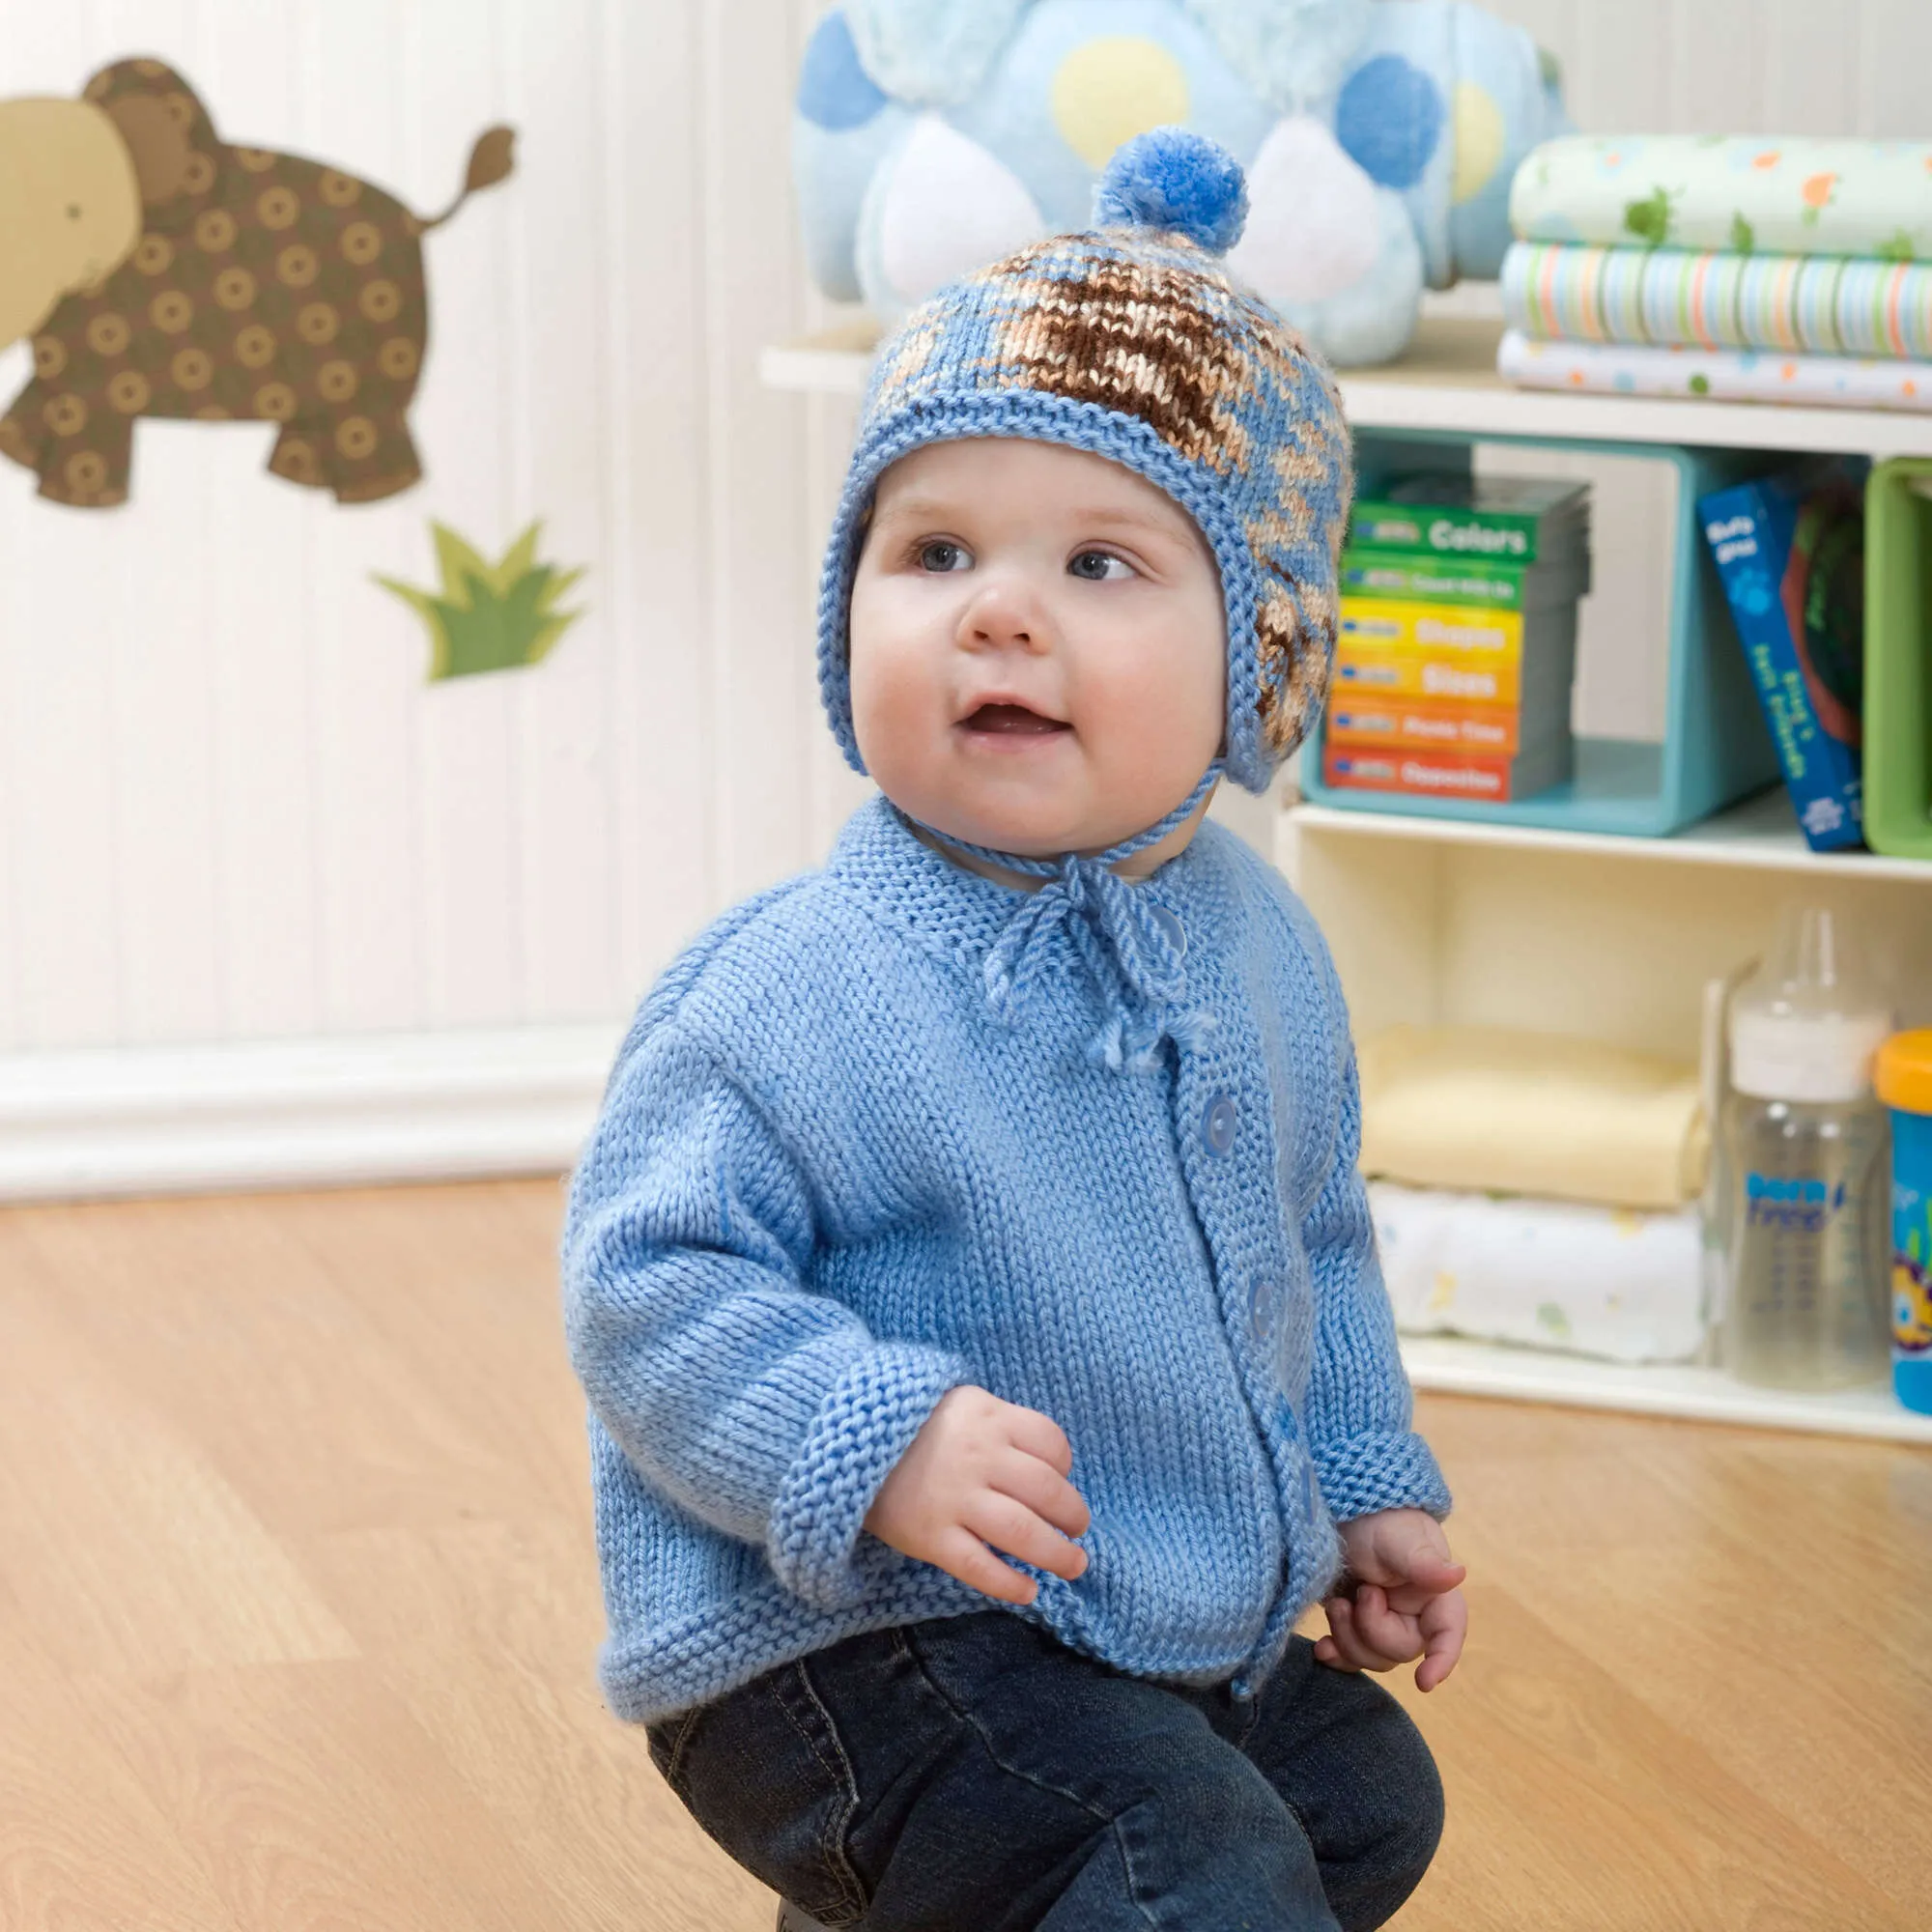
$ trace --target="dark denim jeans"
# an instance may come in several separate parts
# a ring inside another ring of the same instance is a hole
[[[1226,1688],[1177,1690],[1125,1675],[1074,1653],[1021,1618],[997,1610],[865,1634],[771,1672],[726,1696],[650,1728],[651,1754],[696,1820],[744,1867],[828,1925],[876,1932],[1315,1932],[1380,1926],[1419,1882],[1439,1842],[1442,1788],[1427,1746],[1399,1705],[1373,1681],[1321,1667],[1301,1638],[1252,1701],[1235,1702]]]

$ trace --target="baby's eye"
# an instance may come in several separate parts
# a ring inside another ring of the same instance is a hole
[[[932,540],[922,545],[918,552],[918,562],[921,570],[940,574],[952,573],[971,567],[971,554],[962,546],[950,540]]]
[[[1132,567],[1122,558],[1112,554],[1095,550],[1078,553],[1070,559],[1067,567],[1069,574],[1091,582],[1116,581],[1133,575]]]

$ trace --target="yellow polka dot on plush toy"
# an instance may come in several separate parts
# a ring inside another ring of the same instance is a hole
[[[1454,114],[1455,161],[1452,189],[1453,202],[1460,205],[1470,201],[1490,184],[1503,157],[1506,145],[1506,129],[1502,112],[1492,96],[1478,84],[1465,81],[1459,84],[1455,92]]]
[[[1087,41],[1067,53],[1054,77],[1051,100],[1054,123],[1066,144],[1094,169],[1101,169],[1122,143],[1153,128],[1184,122],[1190,105],[1187,79],[1178,60],[1158,43],[1139,36],[1111,36]]]

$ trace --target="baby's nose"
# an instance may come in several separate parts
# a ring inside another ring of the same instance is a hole
[[[974,635],[980,640],[990,642],[1031,642],[1031,633],[1023,626],[987,622],[983,622],[975,627]]]
[[[1011,648],[1037,649],[1044,643],[1046,635],[1040,612],[1031,599],[1014,595],[1009,588],[989,588],[968,609],[962,628],[962,640],[972,648]]]

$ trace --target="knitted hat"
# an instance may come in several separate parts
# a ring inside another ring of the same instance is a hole
[[[876,480],[894,461],[932,441],[1009,436],[1055,442],[1107,456],[1153,483],[1190,513],[1214,553],[1224,592],[1228,649],[1226,772],[1257,793],[1311,725],[1326,692],[1337,626],[1339,554],[1353,483],[1350,442],[1332,379],[1305,345],[1261,299],[1230,279],[1215,258],[1238,239],[1247,209],[1239,166],[1217,145],[1176,128],[1140,135],[1115,154],[1095,193],[1094,230],[1037,242],[929,298],[880,350],[823,569],[819,613],[819,681],[832,728],[852,767],[865,770],[854,736],[849,687],[849,598]]]

